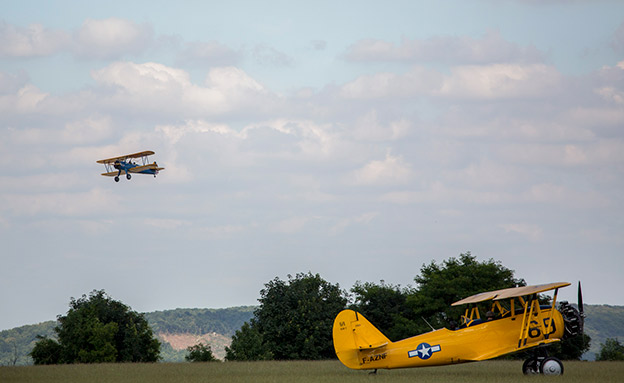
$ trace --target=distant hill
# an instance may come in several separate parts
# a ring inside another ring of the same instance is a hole
[[[214,354],[221,359],[225,356],[224,348],[230,344],[232,335],[247,321],[253,317],[254,306],[247,306],[222,309],[179,309],[144,313],[156,336],[162,341],[161,354],[164,362],[182,362],[186,353],[186,348],[199,342],[210,344]],[[32,360],[28,355],[37,340],[37,335],[48,336],[54,336],[53,330],[56,325],[56,321],[49,321],[34,325],[27,325],[4,331],[0,331],[0,365],[22,365],[31,364]],[[584,359],[593,360],[600,349],[600,345],[605,342],[605,338],[618,338],[624,342],[624,306],[594,305],[585,305],[586,320],[585,325],[585,331],[592,338],[590,351],[584,355]]]
[[[165,362],[179,362],[184,361],[184,357],[187,353],[186,348],[201,342],[209,344],[215,356],[220,359],[225,358],[225,347],[230,345],[232,336],[247,321],[253,317],[254,306],[246,306],[222,309],[179,309],[153,312],[145,314],[146,319],[161,342],[161,356]]]
[[[186,353],[186,348],[200,342],[208,343],[216,357],[222,359],[225,355],[224,348],[230,344],[232,336],[244,323],[253,317],[254,306],[244,306],[222,309],[180,309],[152,312],[144,314],[154,333],[162,343],[161,350],[161,356],[164,362],[182,362]],[[37,341],[37,335],[54,337],[55,333],[53,329],[57,325],[57,321],[48,321],[39,324],[23,326],[0,332],[0,365],[25,365],[32,364],[32,360],[28,355]]]
[[[584,359],[594,360],[596,354],[600,351],[601,345],[608,338],[618,338],[622,343],[624,340],[624,306],[596,305],[584,305],[585,319],[585,323],[584,332],[591,337],[591,343],[590,350],[584,355]]]

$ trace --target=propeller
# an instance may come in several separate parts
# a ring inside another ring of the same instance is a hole
[[[583,302],[581,286],[581,282],[579,280],[578,285],[578,307],[579,313],[580,313],[582,317],[584,314]]]

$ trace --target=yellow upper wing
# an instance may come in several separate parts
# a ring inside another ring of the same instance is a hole
[[[491,300],[499,300],[529,295],[543,292],[570,285],[568,282],[555,282],[553,283],[519,287],[504,289],[481,293],[465,298],[452,304],[454,306],[471,303],[476,303]]]
[[[122,160],[130,158],[138,158],[150,155],[154,155],[156,153],[152,151],[144,151],[142,152],[141,152],[125,155],[110,158],[96,161],[98,163],[104,164],[108,163],[112,163],[118,160]]]

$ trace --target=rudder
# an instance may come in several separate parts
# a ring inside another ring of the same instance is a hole
[[[336,353],[340,361],[346,366],[353,369],[360,369],[365,368],[361,365],[358,352],[361,351],[384,347],[391,343],[389,339],[385,336],[362,315],[352,310],[343,310],[335,317],[333,328],[333,342]]]

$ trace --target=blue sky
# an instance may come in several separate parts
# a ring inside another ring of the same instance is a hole
[[[439,262],[469,250],[481,260],[496,259],[530,283],[583,280],[587,303],[624,304],[618,288],[623,268],[624,102],[624,6],[620,1],[507,1],[465,1],[321,2],[298,4],[284,1],[246,2],[108,2],[104,3],[23,1],[4,3],[0,19],[0,241],[3,245],[0,275],[0,329],[48,320],[66,311],[69,299],[101,288],[140,312],[185,307],[221,307],[255,304],[264,282],[309,270],[348,290],[357,280],[409,285],[424,263]],[[117,184],[101,175],[98,159],[149,149],[156,152],[155,160],[167,169],[156,178],[137,176]],[[575,290],[562,291],[564,299],[575,300]]]

